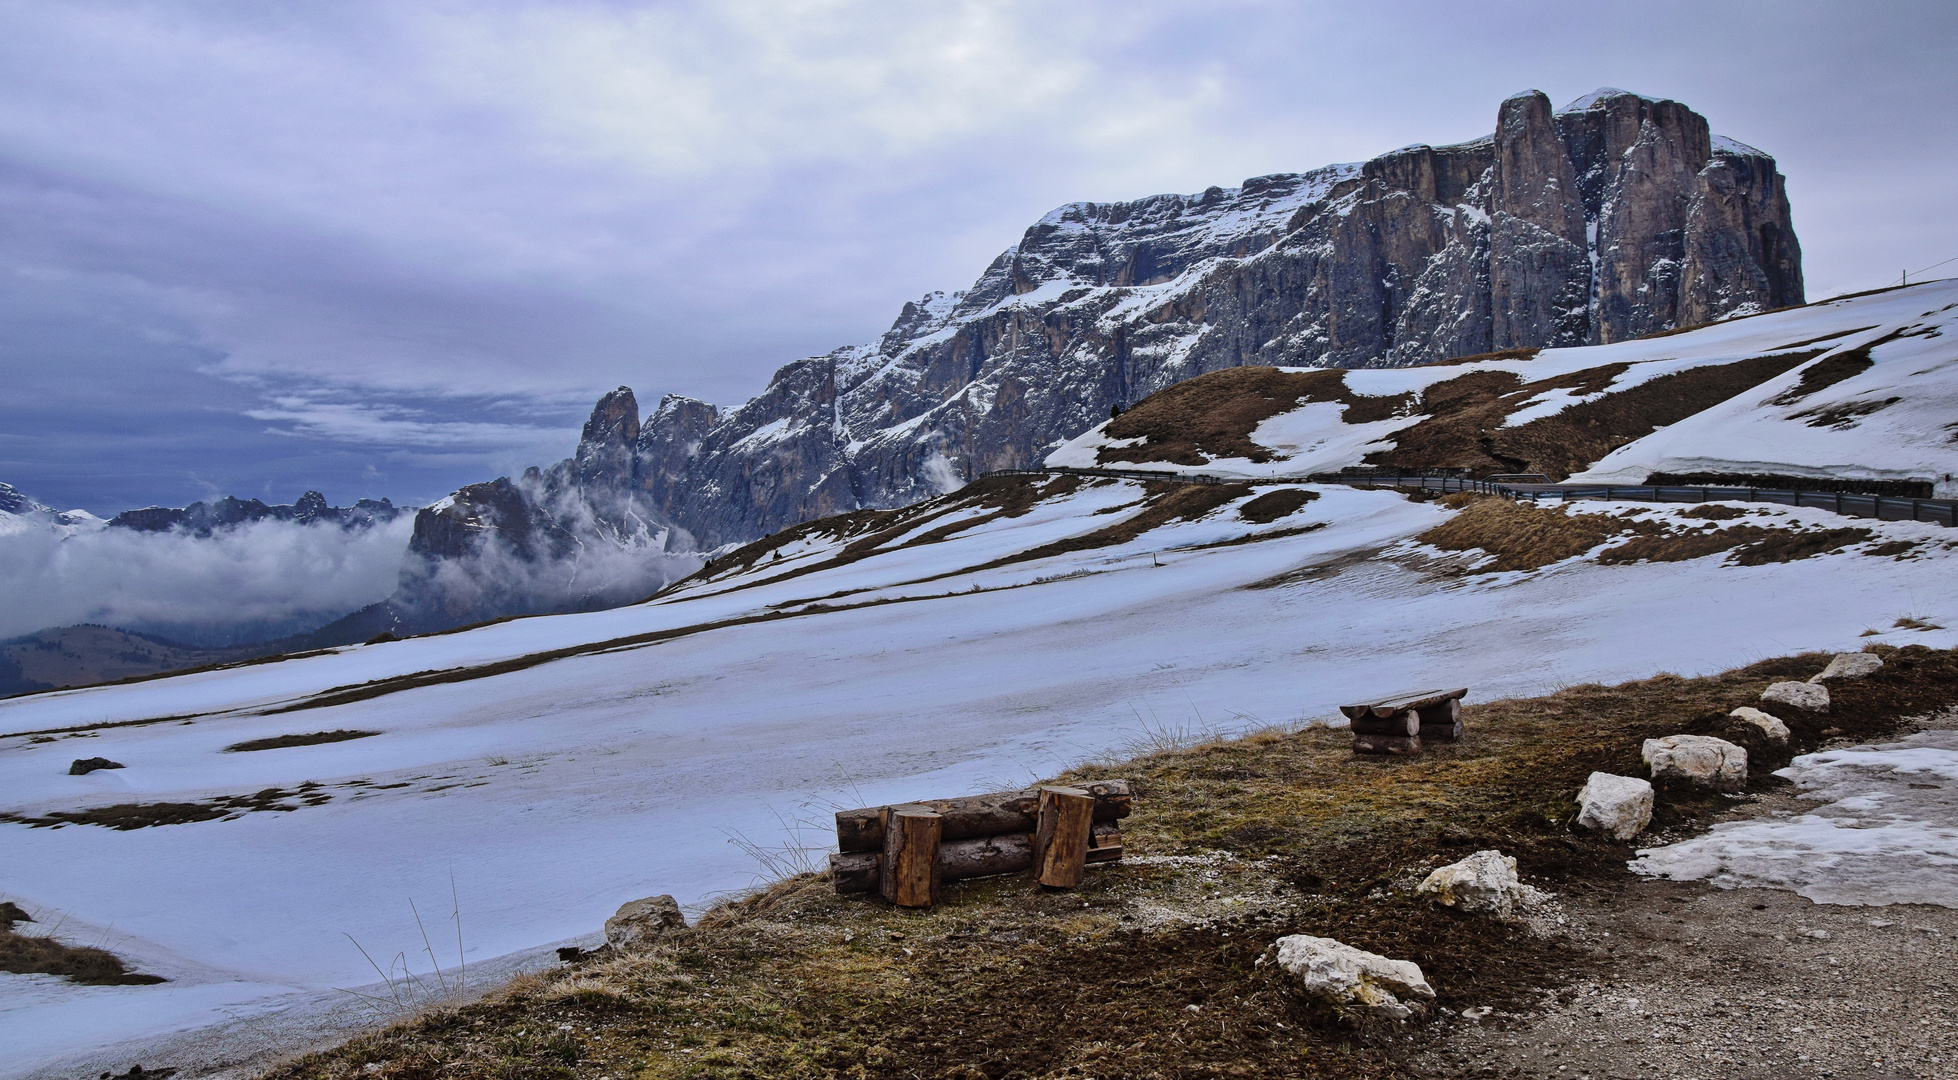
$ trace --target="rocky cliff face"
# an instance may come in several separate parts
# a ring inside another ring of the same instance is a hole
[[[396,594],[381,605],[356,614],[344,636],[353,641],[374,632],[423,632],[507,614],[596,609],[642,599],[667,581],[698,566],[691,537],[663,517],[640,483],[640,416],[632,390],[622,387],[601,399],[585,427],[575,456],[544,469],[530,468],[514,481],[506,477],[465,487],[418,514]]]
[[[755,399],[731,410],[669,395],[642,424],[631,392],[622,388],[599,402],[575,457],[545,472],[465,489],[418,519],[415,549],[433,576],[492,531],[523,557],[541,561],[604,547],[662,554],[730,544],[842,510],[895,507],[953,489],[986,470],[1037,465],[1049,449],[1154,391],[1203,373],[1246,364],[1353,367],[1406,366],[1484,352],[1608,342],[1803,301],[1800,256],[1781,179],[1771,156],[1711,134],[1704,119],[1681,104],[1606,89],[1556,111],[1540,92],[1503,101],[1491,137],[1457,146],[1410,146],[1366,162],[1249,179],[1240,187],[1114,203],[1070,203],[1041,218],[964,293],[932,293],[906,306],[880,340],[787,364]]]

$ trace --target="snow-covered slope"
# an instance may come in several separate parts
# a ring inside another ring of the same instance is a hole
[[[1067,443],[1045,459],[1052,466],[1146,468],[1247,477],[1302,476],[1363,464],[1469,467],[1479,472],[1538,471],[1582,481],[1644,483],[1651,474],[1759,474],[1933,482],[1940,497],[1958,497],[1958,279],[1834,300],[1651,338],[1465,363],[1385,370],[1224,371],[1189,381]],[[1192,415],[1212,417],[1213,439],[1191,443]]]
[[[0,1077],[63,1061],[63,1075],[110,1067],[135,1039],[152,1065],[169,1032],[285,1009],[375,979],[361,951],[428,970],[416,909],[433,937],[452,942],[451,887],[471,965],[594,931],[621,901],[668,891],[688,902],[749,883],[759,868],[728,839],[785,842],[781,818],[826,817],[823,808],[1014,785],[1135,739],[1139,726],[1224,728],[1325,718],[1356,688],[1418,683],[1472,669],[1475,701],[1582,681],[1721,669],[1765,655],[1884,641],[1958,645],[1958,633],[1895,626],[1901,616],[1958,627],[1950,531],[1914,522],[1855,522],[1871,531],[1800,562],[1745,565],[1725,555],[1624,565],[1584,552],[1534,570],[1495,572],[1415,539],[1453,512],[1391,494],[1334,487],[1155,484],[1072,477],[1000,477],[901,511],[856,513],[799,526],[733,553],[649,602],[604,612],[546,617],[251,666],[0,702],[0,890],[51,926],[63,921],[174,980],[150,987],[75,987],[47,977],[0,975]],[[1776,506],[1744,520],[1768,533],[1842,528],[1844,518]],[[128,804],[124,824],[170,814],[208,819],[117,830],[93,823],[87,810]],[[375,734],[315,744],[227,751],[252,740],[330,732]],[[1723,528],[1667,506],[1626,510],[1679,529]],[[127,767],[69,776],[69,761],[97,755]]]

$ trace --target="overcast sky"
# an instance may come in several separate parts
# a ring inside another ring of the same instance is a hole
[[[1899,273],[1958,255],[1958,217],[1950,210],[1958,156],[1958,4],[1874,3],[1192,3],[517,2],[320,3],[0,1],[0,477],[47,503],[104,512],[230,493],[284,502],[317,487],[340,505],[366,495],[423,503],[459,485],[567,455],[595,396],[624,382],[650,407],[666,391],[738,404],[784,362],[880,334],[906,298],[968,286],[987,262],[1053,205],[1182,191],[1489,133],[1503,96],[1538,87],[1560,104],[1602,85],[1683,100],[1724,133],[1775,154],[1788,181],[1812,299],[1895,281]]]

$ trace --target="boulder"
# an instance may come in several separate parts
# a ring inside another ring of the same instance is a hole
[[[1809,713],[1824,714],[1830,712],[1830,696],[1826,686],[1818,683],[1783,681],[1774,683],[1763,692],[1761,699],[1764,703],[1782,706]]]
[[[1836,654],[1824,670],[1807,681],[1812,684],[1821,684],[1836,681],[1851,681],[1865,678],[1883,667],[1883,660],[1874,654],[1862,652]]]
[[[1648,739],[1643,743],[1642,758],[1651,768],[1653,781],[1678,781],[1692,786],[1724,791],[1738,791],[1745,787],[1747,775],[1747,754],[1744,748],[1725,740],[1710,736],[1676,735],[1658,739]]]
[[[1298,979],[1300,987],[1307,995],[1320,999],[1341,1012],[1363,1013],[1405,1020],[1437,996],[1426,981],[1418,965],[1354,948],[1334,939],[1300,934],[1279,938],[1256,963],[1261,968],[1269,962]]]
[[[1587,828],[1605,833],[1619,840],[1629,840],[1643,830],[1650,822],[1654,796],[1652,785],[1644,779],[1593,772],[1576,799],[1581,806],[1578,823]]]
[[[1518,881],[1515,858],[1504,856],[1499,850],[1483,850],[1458,862],[1436,869],[1418,886],[1417,893],[1431,896],[1444,906],[1456,906],[1465,912],[1493,914],[1500,918],[1513,916],[1516,907],[1533,905],[1543,897],[1539,891]]]
[[[673,932],[686,929],[685,918],[672,895],[661,895],[633,901],[621,906],[604,925],[605,940],[614,948],[622,951],[649,946]]]
[[[1768,741],[1775,744],[1784,744],[1789,740],[1790,732],[1786,725],[1777,717],[1753,708],[1744,706],[1732,710],[1728,715],[1732,718],[1760,731],[1763,737]]]
[[[114,769],[122,769],[126,767],[122,764],[102,757],[83,758],[72,761],[68,775],[84,775],[97,770]]]

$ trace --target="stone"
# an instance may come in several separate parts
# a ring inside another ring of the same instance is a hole
[[[1759,730],[1768,741],[1778,744],[1785,744],[1790,736],[1789,729],[1779,718],[1751,707],[1742,706],[1732,710],[1728,715],[1732,718]]]
[[[1883,660],[1875,654],[1862,652],[1836,654],[1824,670],[1807,681],[1812,684],[1822,684],[1834,681],[1850,681],[1865,678],[1885,666]]]
[[[1692,786],[1724,791],[1744,790],[1747,776],[1747,754],[1744,748],[1725,740],[1710,736],[1676,735],[1644,741],[1641,758],[1651,767],[1653,781],[1681,782]]]
[[[1521,883],[1517,875],[1515,858],[1505,856],[1498,850],[1483,850],[1455,863],[1435,869],[1417,886],[1417,894],[1430,896],[1445,906],[1454,906],[1465,912],[1494,915],[1500,918],[1510,918],[1519,906],[1530,906],[1542,900],[1542,894],[1532,887]]]
[[[686,930],[685,918],[672,895],[660,895],[625,903],[605,922],[604,931],[607,944],[621,951],[647,947],[675,932]]]
[[[122,769],[126,767],[122,764],[102,757],[93,757],[84,759],[77,759],[73,761],[68,771],[68,775],[84,775],[99,770]]]
[[[1761,701],[1771,705],[1778,705],[1804,712],[1826,715],[1830,710],[1830,694],[1825,685],[1817,683],[1783,681],[1774,683],[1761,694]]]
[[[1604,833],[1618,840],[1628,840],[1640,833],[1650,823],[1654,797],[1652,785],[1645,779],[1593,772],[1576,799],[1580,805],[1578,823],[1583,827]]]
[[[1306,935],[1290,935],[1278,939],[1255,964],[1260,968],[1269,963],[1299,980],[1299,989],[1343,1012],[1361,1013],[1405,1020],[1437,997],[1417,965],[1355,948],[1333,939]]]

